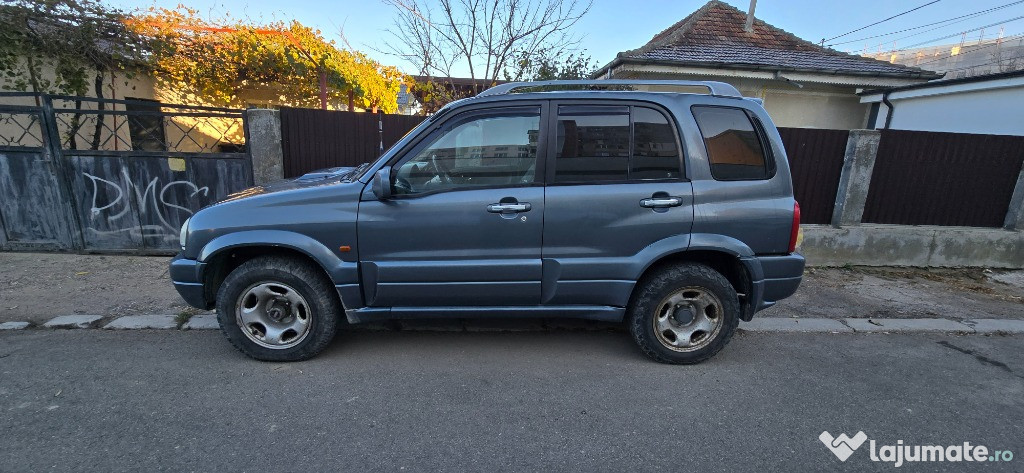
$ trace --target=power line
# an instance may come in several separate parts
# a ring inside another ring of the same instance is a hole
[[[891,51],[892,52],[897,52],[938,41],[953,38],[971,32],[976,31],[995,26],[997,26],[1017,20],[1024,19],[1024,16],[1019,16],[1017,17],[997,22],[983,26],[963,31],[953,34],[914,44],[898,49]]]
[[[1024,16],[1018,16],[1018,17],[1002,20],[997,22],[967,30],[961,31],[954,34],[948,35],[909,45],[902,48],[885,51],[885,53],[890,54],[899,52],[916,47],[939,41],[956,37],[971,32],[976,31],[995,26],[997,26],[1022,19],[1024,19]]]
[[[961,51],[961,55],[974,53],[978,51],[986,49],[995,46],[1003,45],[1016,39],[1024,39],[1024,36],[1009,36],[998,42],[994,42],[983,46],[975,47],[969,50]],[[907,66],[918,67],[928,64],[948,60],[951,56],[944,56],[937,59],[933,59],[923,62],[915,64],[906,64]]]
[[[824,38],[820,41],[823,45],[825,41],[830,41],[868,28],[882,23],[933,4],[942,0],[934,0],[914,8],[892,16],[868,25],[830,38]]]
[[[1024,3],[1024,0],[1019,0],[1014,2],[984,10],[971,13],[928,24],[887,33],[845,41],[844,42],[832,43],[828,45],[830,47],[858,42],[901,33],[941,24],[946,24],[940,27],[918,33],[920,34],[947,26],[954,23],[959,23],[955,20],[964,20],[1002,9],[1019,4]]]
[[[995,25],[999,25],[1004,22],[1013,21],[1016,19],[1011,19],[1003,21],[965,31],[959,31],[946,37],[924,42],[919,44],[925,44],[934,41],[944,39],[968,32],[971,32],[986,28]],[[920,32],[893,39],[894,46],[899,41],[921,35],[922,34],[941,29],[949,25],[945,25],[939,27],[933,28]],[[902,50],[907,48],[892,50],[893,52]],[[909,46],[906,48],[915,47],[913,46]]]

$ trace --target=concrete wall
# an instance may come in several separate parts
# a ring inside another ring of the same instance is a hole
[[[862,224],[840,228],[824,225],[803,225],[804,238],[801,251],[807,259],[808,266],[842,266],[847,264],[874,266],[965,267],[1024,268],[1024,232],[982,228]]]
[[[255,185],[262,185],[283,178],[283,153],[280,114],[279,110],[263,109],[248,109],[246,113],[249,130],[249,144],[252,160],[253,177]]]

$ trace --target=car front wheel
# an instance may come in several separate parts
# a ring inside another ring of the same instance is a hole
[[[252,358],[267,361],[296,361],[311,358],[326,348],[333,338],[341,308],[333,287],[320,269],[313,264],[296,258],[268,256],[255,258],[242,264],[228,275],[219,289],[217,296],[217,315],[222,332],[235,347]]]

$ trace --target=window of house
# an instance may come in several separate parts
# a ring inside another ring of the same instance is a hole
[[[709,158],[712,176],[717,180],[756,180],[769,178],[771,174],[770,164],[766,156],[760,137],[747,113],[741,109],[704,106],[693,106],[692,111],[703,137]]]
[[[537,142],[540,123],[539,109],[527,109],[521,112],[482,115],[462,121],[443,131],[425,147],[411,158],[395,167],[394,178],[394,189],[396,194],[411,194],[463,188],[490,186],[510,186],[534,183],[536,170]]]
[[[661,112],[645,107],[588,105],[584,106],[559,106],[556,139],[555,182],[589,182],[676,178],[681,177],[679,151],[675,135],[669,120]]]
[[[163,120],[163,116],[152,112],[161,112],[160,102],[154,100],[127,98],[132,101],[125,103],[129,128],[132,150],[137,151],[166,151],[166,140]]]

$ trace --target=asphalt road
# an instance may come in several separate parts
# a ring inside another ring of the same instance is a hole
[[[1022,471],[1024,455],[1024,337],[767,334],[740,334],[724,352],[706,364],[690,367],[658,365],[643,358],[624,333],[592,332],[460,333],[372,332],[345,334],[322,357],[300,364],[255,363],[234,351],[217,332],[30,331],[0,334],[0,471],[550,471],[729,471],[894,470],[892,464],[870,462],[867,442],[842,464],[817,439],[823,430],[851,435],[862,430],[879,444],[971,444],[1011,450],[1019,457],[1008,463],[934,463],[902,466],[916,471]]]

